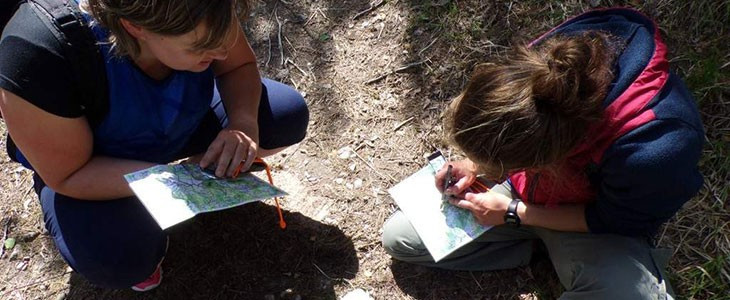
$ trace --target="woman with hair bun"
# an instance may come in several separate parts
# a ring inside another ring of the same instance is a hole
[[[94,284],[105,287],[147,291],[159,285],[162,278],[162,262],[168,246],[167,237],[133,193],[123,178],[124,174],[186,158],[203,168],[214,166],[217,177],[230,177],[240,164],[245,172],[257,158],[271,155],[303,139],[307,131],[308,111],[302,96],[290,86],[260,77],[255,57],[238,20],[248,15],[249,3],[245,0],[24,0],[5,27],[0,42],[0,109],[9,133],[8,152],[12,158],[34,171],[34,189],[39,196],[46,226],[63,257],[72,268]]]
[[[402,212],[396,212],[384,225],[383,241],[385,249],[398,260],[440,268],[462,270],[499,270],[527,265],[536,249],[546,248],[565,291],[560,299],[667,299],[672,293],[664,270],[671,251],[656,248],[652,239],[661,225],[673,216],[700,189],[703,179],[697,167],[704,139],[704,131],[694,100],[680,79],[669,71],[665,46],[654,23],[638,12],[628,9],[609,9],[589,12],[567,21],[526,46],[518,47],[504,59],[476,67],[465,89],[450,105],[446,125],[451,140],[466,156],[466,160],[451,162],[457,183],[441,192],[451,195],[451,204],[471,211],[480,224],[496,226],[436,264]],[[468,189],[479,175],[502,183],[494,184],[488,193],[475,193]],[[436,173],[436,187],[442,189],[446,169]]]

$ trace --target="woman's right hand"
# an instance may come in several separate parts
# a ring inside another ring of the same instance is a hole
[[[462,195],[472,184],[476,179],[477,165],[468,159],[458,161],[448,162],[435,174],[435,183],[438,190],[442,193],[449,195]],[[446,178],[446,173],[449,165],[452,165],[452,178],[456,183],[448,188],[444,191],[443,189]]]

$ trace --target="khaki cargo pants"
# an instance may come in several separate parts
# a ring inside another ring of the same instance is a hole
[[[395,259],[411,263],[433,267],[455,270],[485,271],[515,268],[528,264],[532,256],[535,241],[542,241],[546,247],[560,281],[566,290],[559,299],[674,299],[664,269],[672,252],[667,249],[656,249],[644,238],[629,237],[610,234],[600,234],[561,232],[530,226],[513,227],[504,225],[495,227],[483,234],[471,243],[464,246],[436,264],[410,223],[401,211],[397,211],[385,223],[383,231],[383,245],[387,252]],[[508,195],[512,195],[508,184],[493,186],[493,191]]]

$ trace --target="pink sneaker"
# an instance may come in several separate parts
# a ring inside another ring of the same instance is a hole
[[[162,277],[162,273],[161,265],[158,266],[154,273],[146,280],[131,287],[132,290],[140,292],[145,292],[153,289],[157,287],[161,283]]]
[[[149,291],[155,288],[160,285],[162,278],[162,270],[161,265],[164,259],[164,255],[156,269],[151,276],[144,281],[137,284],[131,287],[132,290],[140,292],[144,292]],[[169,248],[169,235],[166,241],[166,245],[165,254]]]

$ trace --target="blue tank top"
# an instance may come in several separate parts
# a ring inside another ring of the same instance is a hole
[[[105,63],[108,81],[109,99],[109,110],[107,116],[94,131],[94,154],[99,155],[161,163],[167,163],[173,160],[185,145],[209,109],[214,89],[214,75],[211,68],[199,73],[183,71],[175,71],[165,79],[158,81],[145,74],[127,57],[115,57],[107,42],[108,30],[93,24],[92,29],[98,41]]]

